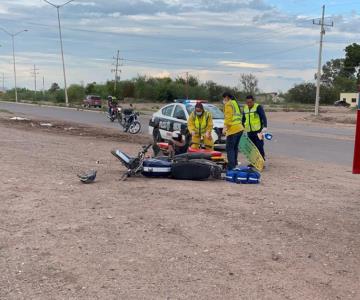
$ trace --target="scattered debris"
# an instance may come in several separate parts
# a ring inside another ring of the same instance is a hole
[[[14,118],[10,118],[10,120],[21,121],[29,121],[31,120],[26,118],[20,117],[12,117]]]
[[[78,178],[79,176],[81,182],[86,183],[86,184],[94,182],[96,178],[97,172],[96,170],[92,170],[85,172],[78,175]]]
[[[54,126],[50,123],[40,123],[40,126],[47,127],[51,127]]]

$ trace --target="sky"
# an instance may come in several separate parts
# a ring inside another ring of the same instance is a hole
[[[314,80],[318,59],[320,27],[312,23],[321,16],[322,5],[326,5],[326,23],[334,22],[334,27],[327,27],[324,46],[323,62],[335,58],[344,57],[344,48],[351,43],[360,42],[360,0],[333,0],[329,1],[307,0],[226,0],[219,1],[200,0],[75,0],[60,9],[66,68],[68,83],[104,82],[115,77],[111,71],[114,62],[113,58],[119,49],[121,59],[121,79],[129,79],[141,75],[164,77],[184,77],[187,72],[203,81],[212,80],[218,83],[238,87],[240,75],[251,73],[258,77],[260,89],[265,92],[285,91],[297,83]],[[47,89],[54,81],[63,87],[63,79],[56,9],[42,0],[0,0],[0,27],[12,33],[28,30],[15,37],[15,46],[18,86],[34,88],[33,68],[35,63],[37,70],[37,84],[41,89],[43,77]],[[0,30],[0,86],[3,72],[6,88],[14,87],[11,37]],[[67,0],[51,0],[56,4],[62,4]]]

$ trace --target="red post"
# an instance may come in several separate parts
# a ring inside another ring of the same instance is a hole
[[[359,95],[358,93],[358,101],[357,120],[356,130],[355,141],[354,157],[353,168],[353,174],[360,174],[360,83],[358,86]]]

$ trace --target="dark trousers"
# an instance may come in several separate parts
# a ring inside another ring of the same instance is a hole
[[[260,140],[258,136],[258,132],[249,132],[247,133],[249,138],[255,145],[258,149],[260,153],[263,157],[265,160],[264,144],[264,140]]]
[[[235,168],[238,164],[238,149],[240,141],[242,134],[242,132],[240,132],[235,134],[227,136],[226,141],[226,147],[228,162],[228,170],[231,170]]]

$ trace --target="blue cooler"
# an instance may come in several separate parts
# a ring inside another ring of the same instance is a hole
[[[143,162],[143,168],[142,175],[146,177],[159,178],[166,178],[170,176],[171,174],[172,166],[172,162],[162,159],[148,159]]]
[[[237,168],[233,170],[227,171],[226,176],[226,180],[229,182],[241,184],[260,184],[261,174],[250,167],[240,167],[242,168]]]

